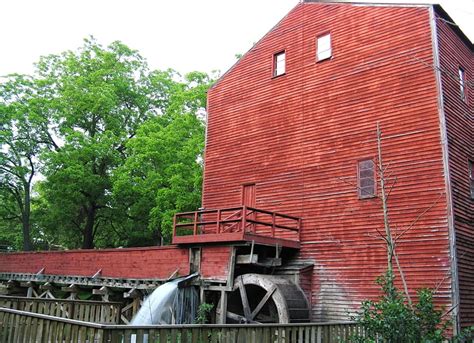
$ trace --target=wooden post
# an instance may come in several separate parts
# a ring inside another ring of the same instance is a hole
[[[220,311],[221,315],[219,319],[219,323],[217,324],[226,324],[227,310],[227,292],[223,290],[221,291],[220,300]]]
[[[173,237],[177,236],[176,235],[176,223],[177,219],[176,221],[177,214],[174,214],[173,219]]]
[[[216,233],[219,234],[220,232],[220,227],[221,215],[221,211],[219,208],[217,211],[217,216]]]
[[[193,234],[196,235],[197,235],[197,231],[198,225],[197,226],[198,218],[198,212],[196,212],[198,211],[194,212],[194,221]]]
[[[199,293],[200,299],[200,303],[202,303],[200,304],[205,303],[205,298],[204,287],[201,285],[199,289],[200,289],[200,295]]]
[[[299,242],[301,238],[302,220],[301,218],[300,218],[298,218],[298,229],[297,236]]]
[[[244,206],[242,208],[242,230],[243,234],[245,234],[246,220],[247,212],[247,208],[248,207]]]
[[[274,211],[272,214],[272,223],[271,236],[274,237],[275,237],[275,229],[276,219],[276,215]]]

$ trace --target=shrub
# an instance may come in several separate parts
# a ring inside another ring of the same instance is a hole
[[[429,289],[422,289],[418,290],[418,301],[410,307],[404,294],[397,289],[394,284],[394,277],[392,273],[387,273],[383,276],[378,278],[377,283],[382,287],[382,294],[377,301],[368,300],[363,302],[360,313],[354,318],[361,326],[365,328],[365,335],[361,336],[353,337],[353,341],[362,343],[377,342],[404,343],[409,342],[418,343],[434,343],[446,341],[446,332],[450,322],[443,319],[443,315],[442,311],[435,308],[433,301],[433,291]]]

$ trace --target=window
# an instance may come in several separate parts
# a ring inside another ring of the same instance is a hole
[[[329,33],[324,35],[317,37],[317,43],[316,41],[317,47],[317,61],[321,61],[329,58],[332,56],[331,43],[331,37]]]
[[[285,51],[283,51],[278,53],[274,54],[273,63],[273,75],[274,77],[279,76],[285,74],[285,61],[286,57],[285,55]]]
[[[370,198],[375,197],[376,193],[375,172],[375,162],[371,159],[366,160],[358,161],[358,194],[360,199]]]
[[[474,199],[474,161],[470,160],[468,161],[469,167],[469,173],[470,185],[470,189],[471,199]]]
[[[467,100],[466,96],[465,77],[465,70],[461,67],[459,67],[459,80],[460,92],[460,96],[463,101],[465,101]]]

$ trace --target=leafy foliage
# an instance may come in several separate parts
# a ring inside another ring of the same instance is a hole
[[[40,92],[40,88],[35,79],[21,75],[11,75],[0,86],[0,196],[2,200],[0,212],[2,221],[0,225],[4,234],[9,228],[14,231],[21,231],[22,241],[23,250],[32,250],[31,235],[31,214],[32,186],[40,165],[38,158],[40,151],[51,144],[46,130],[47,122],[44,115],[44,102]]]
[[[213,304],[207,303],[204,302],[199,305],[196,318],[196,324],[207,324],[209,321],[209,317],[212,310],[214,306]]]
[[[206,102],[206,92],[213,80],[205,73],[194,72],[182,77],[173,70],[151,71],[139,53],[116,41],[105,48],[90,37],[79,50],[40,58],[35,76],[14,76],[0,85],[0,145],[0,196],[3,201],[0,211],[0,237],[11,246],[17,244],[19,227],[23,226],[24,250],[31,249],[31,227],[35,232],[33,240],[36,245],[46,246],[57,245],[74,248],[150,245],[161,241],[161,236],[169,237],[171,218],[175,210],[199,208],[202,167],[200,163],[204,139],[204,124],[202,119]],[[8,232],[17,232],[13,238]]]
[[[354,341],[359,342],[442,342],[446,341],[446,331],[450,321],[443,320],[443,312],[435,307],[433,303],[433,291],[429,289],[422,289],[417,292],[418,298],[418,302],[412,307],[410,307],[403,293],[394,286],[394,275],[388,272],[376,282],[381,286],[382,294],[378,301],[372,301],[368,300],[363,302],[361,308],[359,315],[354,319],[366,330],[364,336],[354,337]]]

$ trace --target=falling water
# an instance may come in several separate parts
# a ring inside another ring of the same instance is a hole
[[[143,325],[166,324],[190,324],[194,322],[196,315],[198,304],[198,295],[195,287],[188,287],[180,288],[179,285],[185,281],[196,276],[194,274],[189,276],[177,279],[166,283],[160,286],[149,296],[145,299],[140,309],[131,321],[130,325]]]

